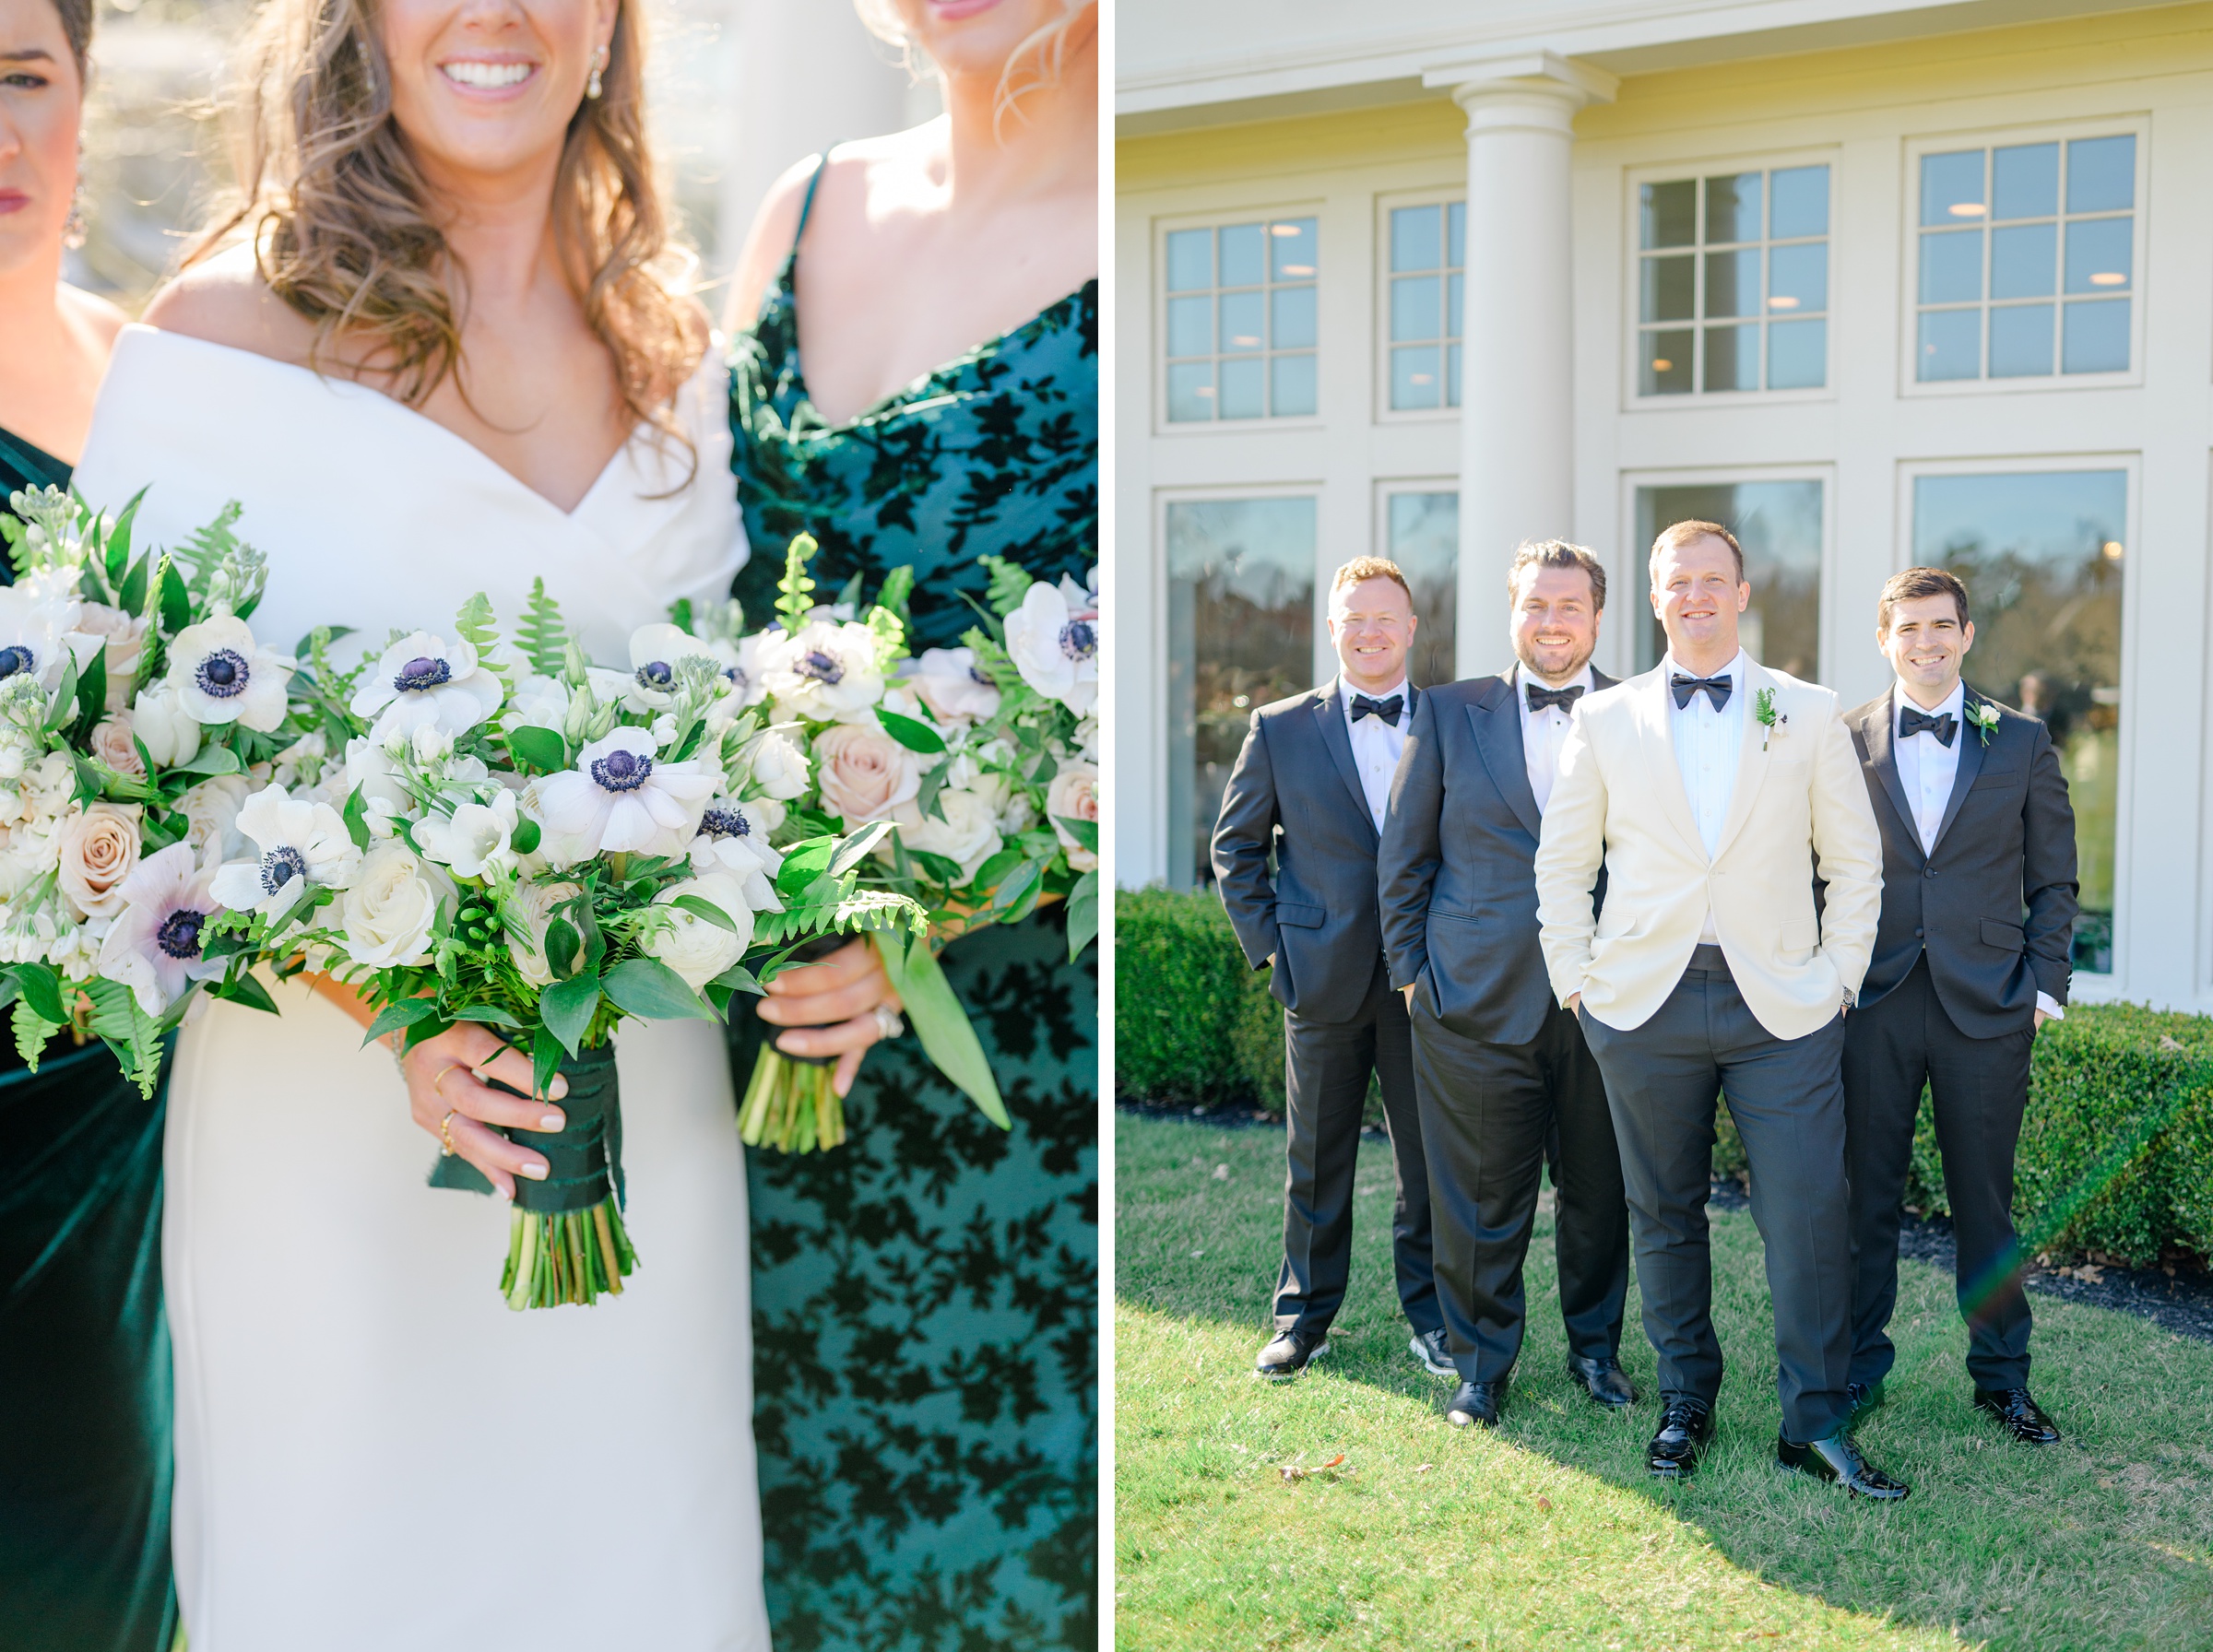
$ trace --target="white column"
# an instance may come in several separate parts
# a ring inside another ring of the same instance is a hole
[[[1616,78],[1546,52],[1431,70],[1424,84],[1447,88],[1467,114],[1468,163],[1456,654],[1461,675],[1497,669],[1503,656],[1508,613],[1504,577],[1513,546],[1529,537],[1570,537],[1573,520],[1571,156],[1573,114],[1588,100],[1612,100]]]

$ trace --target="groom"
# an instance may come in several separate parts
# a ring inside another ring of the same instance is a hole
[[[1844,1156],[1843,1015],[1868,963],[1880,895],[1881,843],[1833,692],[1760,667],[1739,647],[1738,617],[1750,601],[1740,546],[1723,525],[1692,520],[1662,532],[1650,555],[1651,599],[1670,644],[1658,668],[1584,701],[1566,739],[1535,863],[1542,943],[1555,994],[1578,1017],[1603,1074],[1621,1149],[1646,1330],[1657,1350],[1663,1413],[1646,1457],[1653,1476],[1677,1481],[1692,1472],[1710,1439],[1723,1360],[1712,1322],[1707,1204],[1717,1090],[1725,1092],[1750,1162],[1753,1213],[1764,1243],[1779,1363],[1779,1463],[1878,1501],[1903,1499],[1909,1488],[1865,1463],[1847,1432],[1852,1262]],[[1608,878],[1603,914],[1594,915],[1591,891],[1603,863]],[[1827,884],[1825,906],[1815,905],[1815,878]]]

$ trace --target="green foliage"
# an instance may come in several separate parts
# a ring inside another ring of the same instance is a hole
[[[516,643],[530,661],[535,672],[551,678],[562,674],[570,637],[559,606],[546,592],[542,577],[534,578],[525,609],[516,625]]]
[[[1116,898],[1116,1084],[1118,1091],[1146,1099],[1184,1103],[1212,1103],[1249,1095],[1253,1086],[1236,1060],[1231,1036],[1249,974],[1219,901],[1209,891],[1175,892],[1158,888],[1118,891]]]
[[[1018,563],[1000,557],[986,555],[976,559],[989,573],[989,584],[986,601],[991,611],[1001,619],[1021,607],[1033,581],[1032,575]]]
[[[787,548],[786,573],[779,584],[780,596],[775,608],[787,631],[795,632],[804,624],[813,605],[811,594],[816,584],[806,572],[807,561],[820,549],[817,541],[810,535],[803,533],[792,538]]]

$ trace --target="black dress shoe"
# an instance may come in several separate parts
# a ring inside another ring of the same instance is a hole
[[[1634,1405],[1639,1398],[1637,1390],[1614,1358],[1583,1358],[1570,1355],[1567,1363],[1568,1374],[1588,1395],[1592,1401],[1609,1410],[1623,1410]]]
[[[1272,1381],[1287,1381],[1299,1375],[1313,1360],[1320,1358],[1329,1351],[1326,1330],[1307,1330],[1295,1328],[1278,1333],[1265,1347],[1256,1360],[1256,1374]]]
[[[2018,1443],[2039,1446],[2058,1444],[2062,1437],[2053,1422],[2035,1401],[2026,1386],[1996,1390],[1976,1389],[1973,1401],[1975,1407],[1996,1417]]]
[[[1503,1380],[1476,1382],[1463,1380],[1457,1387],[1446,1410],[1446,1419],[1452,1426],[1464,1428],[1473,1424],[1488,1428],[1497,1427],[1502,1411],[1506,1384]]]
[[[1450,1354],[1447,1331],[1440,1328],[1433,1332],[1419,1333],[1410,1340],[1409,1349],[1415,1358],[1430,1374],[1439,1376],[1458,1376],[1458,1372]]]
[[[1659,1429],[1648,1446],[1648,1469],[1655,1478],[1682,1481],[1694,1473],[1700,1457],[1711,1440],[1713,1427],[1711,1409],[1695,1399],[1678,1398],[1666,1400]]]
[[[1910,1494],[1910,1487],[1869,1465],[1847,1433],[1841,1430],[1828,1439],[1799,1446],[1779,1433],[1777,1444],[1777,1461],[1783,1469],[1805,1473],[1819,1481],[1842,1484],[1850,1495],[1882,1502],[1901,1501]]]
[[[1852,1382],[1847,1385],[1848,1407],[1846,1427],[1852,1426],[1862,1417],[1879,1408],[1885,1398],[1882,1383],[1878,1382],[1873,1384]]]

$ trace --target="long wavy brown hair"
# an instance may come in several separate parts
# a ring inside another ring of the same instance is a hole
[[[391,88],[370,0],[271,0],[257,19],[232,105],[236,191],[183,257],[185,267],[245,238],[271,290],[316,327],[311,360],[319,370],[337,338],[364,350],[358,365],[387,377],[400,399],[416,407],[459,368],[467,277],[439,226],[433,194],[391,112]],[[683,295],[694,261],[670,236],[645,124],[642,32],[629,0],[620,6],[599,98],[584,100],[567,129],[554,187],[552,226],[559,254],[590,326],[611,354],[625,410],[680,439],[665,405],[695,363],[704,338]]]

